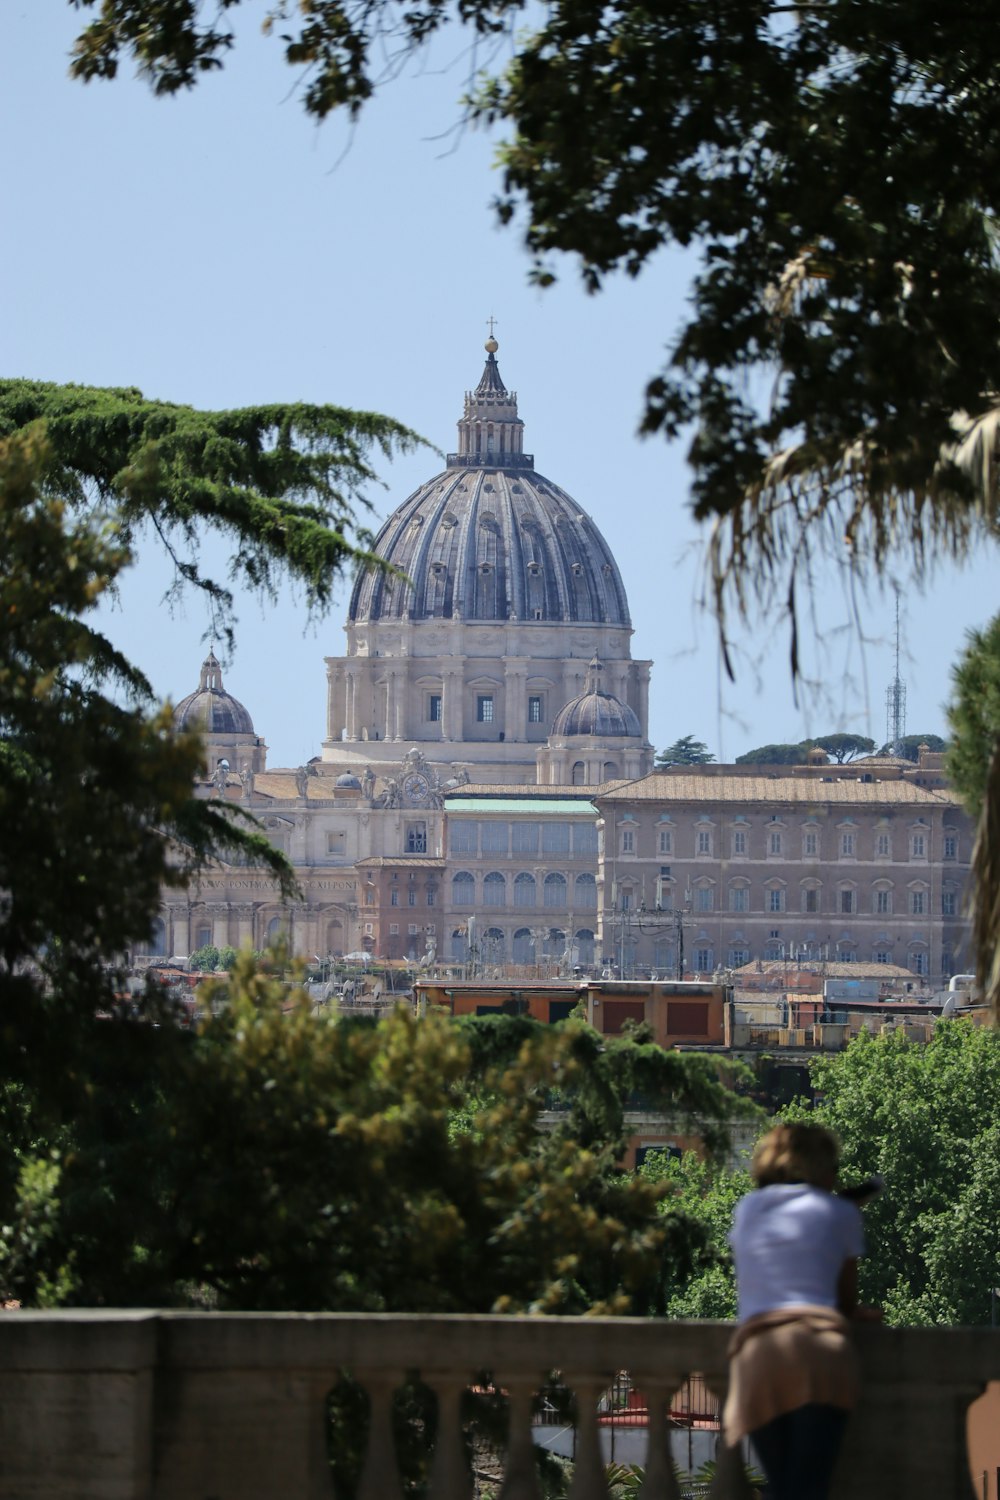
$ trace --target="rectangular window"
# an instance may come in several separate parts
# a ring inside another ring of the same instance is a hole
[[[438,694],[430,694],[428,698],[427,707],[427,717],[430,722],[442,722],[442,695]]]
[[[749,892],[747,887],[732,887],[729,893],[729,905],[730,911],[737,912],[746,912],[749,908]]]
[[[624,911],[632,909],[632,893],[631,889],[623,889],[620,893],[620,909]],[[558,904],[554,902],[551,904]]]
[[[916,833],[911,836],[911,857],[917,859],[921,859],[926,857],[926,839],[924,833]]]
[[[412,888],[408,890],[408,901],[407,903],[409,907],[414,907],[417,903],[416,891]]]
[[[782,851],[782,836],[780,832],[772,831],[769,836],[769,853],[772,855],[780,855]]]
[[[672,854],[672,830],[668,829],[660,829],[658,835],[658,851],[661,855],[666,854]]]
[[[885,833],[879,833],[876,837],[876,845],[875,852],[877,858],[891,858],[891,838],[889,834]]]
[[[784,908],[784,890],[780,888],[776,889],[771,888],[767,893],[767,910],[770,912],[781,912]]]
[[[699,855],[711,854],[712,850],[712,834],[710,830],[702,829],[697,831],[697,839],[696,848]]]
[[[478,822],[470,820],[451,822],[449,830],[449,841],[451,853],[455,854],[478,853]]]
[[[695,910],[701,912],[709,912],[713,910],[714,904],[714,890],[710,887],[698,887],[695,891]]]
[[[543,704],[541,695],[529,695],[528,700],[528,723],[533,725],[542,723]]]
[[[418,924],[412,923],[408,925],[408,934],[411,936],[417,935],[419,931],[419,928]]]
[[[430,885],[426,891],[426,905],[429,907],[434,906],[436,902],[436,889]]]
[[[803,910],[808,913],[815,913],[819,911],[820,907],[820,892],[818,888],[814,887],[805,888],[804,894]]]
[[[476,717],[478,723],[492,723],[494,719],[494,699],[492,695],[477,695],[477,710]]]
[[[327,833],[327,852],[331,855],[342,855],[346,853],[346,832],[342,831],[333,831]]]
[[[365,904],[370,906],[375,905],[376,896],[374,889],[368,888],[366,891],[365,900]]]
[[[395,888],[391,890],[390,901],[391,906],[395,907],[399,906],[399,890]]]
[[[957,857],[957,837],[953,835],[945,834],[943,844],[943,857],[948,860],[955,860]]]
[[[713,967],[712,958],[712,950],[709,948],[700,948],[695,949],[695,968],[698,973],[710,973]]]
[[[733,832],[733,855],[738,857],[745,856],[747,851],[747,833],[741,829]]]
[[[596,824],[592,823],[573,824],[573,850],[575,854],[596,855],[598,851],[598,833]]]
[[[634,830],[626,828],[621,831],[621,850],[623,854],[631,854],[635,852],[635,837]]]
[[[422,854],[427,852],[427,843],[426,822],[408,824],[406,830],[406,853],[411,854]]]
[[[483,821],[480,830],[482,852],[496,854],[507,855],[509,846],[509,825],[505,822],[489,822]]]
[[[855,853],[855,836],[854,832],[842,832],[840,844],[841,857],[854,857]]]
[[[842,889],[840,893],[840,909],[841,913],[853,913],[854,909],[854,891],[851,889]]]
[[[570,850],[570,824],[566,822],[548,822],[542,824],[542,852],[546,854],[568,854]]]
[[[818,834],[814,831],[806,831],[803,835],[803,853],[806,858],[814,858],[818,856]]]
[[[892,958],[891,952],[887,949],[877,949],[875,953],[875,964],[886,965],[892,962]]]
[[[956,893],[952,891],[944,891],[942,894],[942,914],[945,916],[953,916],[957,915],[957,900]]]
[[[512,826],[512,850],[514,854],[523,854],[534,855],[538,853],[540,832],[540,824],[532,822],[515,822]]]
[[[923,891],[912,891],[910,894],[910,911],[912,915],[924,915],[926,912],[926,893]]]
[[[730,949],[729,958],[729,966],[735,968],[739,968],[750,962],[750,953],[748,949],[735,947]]]
[[[389,927],[389,932],[391,936],[398,935],[399,933],[399,923],[391,923]]]
[[[876,897],[875,910],[877,914],[885,915],[891,913],[891,893],[887,890],[877,890]]]

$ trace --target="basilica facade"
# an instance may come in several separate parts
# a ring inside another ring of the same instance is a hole
[[[608,544],[586,510],[534,467],[514,393],[501,380],[495,339],[489,338],[480,383],[465,394],[456,447],[445,467],[391,513],[373,547],[389,568],[361,573],[350,596],[345,655],[326,658],[327,735],[308,765],[272,770],[248,709],[226,692],[215,655],[203,662],[199,687],[177,706],[176,723],[204,735],[209,773],[200,791],[245,805],[292,862],[302,891],[302,901],[283,907],[276,885],[264,872],[217,866],[187,892],[169,893],[150,946],[156,952],[183,956],[206,944],[262,947],[281,933],[304,956],[370,951],[381,957],[417,957],[438,949],[452,953],[467,939],[468,921],[452,920],[445,827],[447,799],[465,791],[543,797],[546,806],[590,807],[582,789],[643,776],[653,768],[647,729],[650,662],[631,658],[631,620],[621,574]],[[582,872],[571,858],[566,871],[542,870],[549,892],[565,891],[565,901],[547,907],[537,946],[547,953],[576,930],[572,893]]]

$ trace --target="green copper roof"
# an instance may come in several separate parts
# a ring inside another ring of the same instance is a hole
[[[597,817],[597,812],[590,799],[521,798],[513,797],[459,798],[448,796],[446,804],[448,813],[502,814],[509,815],[531,814],[536,816],[587,817],[592,819]]]

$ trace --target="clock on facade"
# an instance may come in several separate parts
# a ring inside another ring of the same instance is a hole
[[[403,781],[403,792],[411,801],[422,802],[426,800],[430,792],[430,783],[427,777],[421,772],[410,772]]]

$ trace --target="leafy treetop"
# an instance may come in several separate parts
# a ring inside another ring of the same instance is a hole
[[[368,549],[369,534],[357,526],[357,510],[370,506],[364,489],[376,480],[369,455],[409,451],[421,440],[392,419],[330,406],[284,403],[214,413],[146,398],[136,389],[105,389],[19,380],[0,380],[0,438],[44,421],[46,437],[44,486],[74,508],[95,501],[114,522],[122,544],[131,546],[144,522],[150,522],[176,564],[178,589],[189,583],[203,589],[217,608],[223,629],[231,622],[231,589],[201,573],[197,540],[204,531],[215,531],[232,543],[230,578],[273,596],[278,578],[285,573],[303,583],[310,606],[323,609],[347,563],[376,563]]]
[[[690,734],[680,738],[656,755],[654,764],[656,768],[660,769],[675,765],[707,764],[713,762],[715,758],[705,743],[694,739]]]

